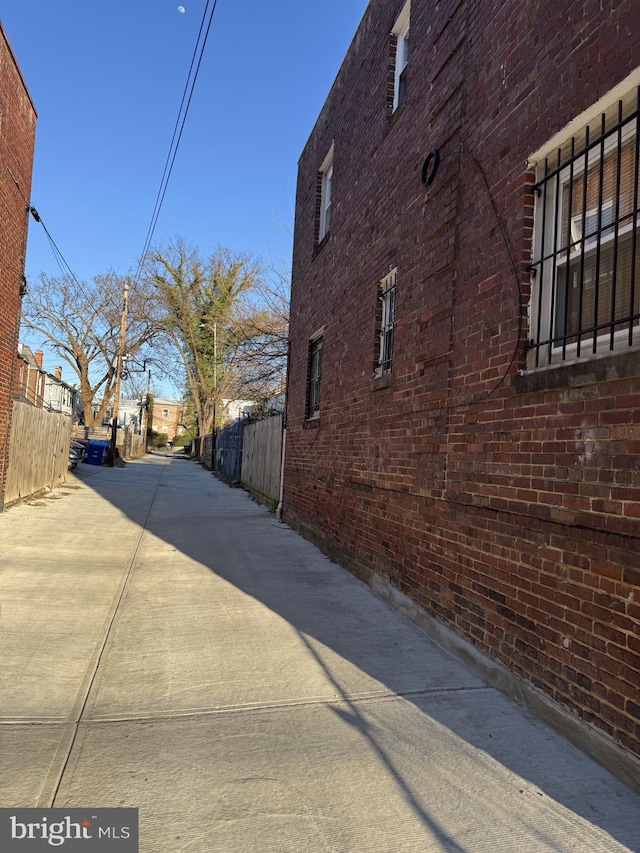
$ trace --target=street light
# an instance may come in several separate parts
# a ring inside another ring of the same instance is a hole
[[[213,391],[213,414],[212,437],[211,464],[211,470],[215,473],[216,447],[217,432],[216,425],[217,401],[217,323],[214,322],[212,326],[204,322],[200,322],[200,328],[212,328],[214,335],[214,368]]]
[[[122,375],[123,371],[123,363],[127,360],[124,352],[126,331],[128,303],[129,283],[129,279],[125,277],[123,288],[123,301],[119,335],[117,344],[116,365],[114,395],[114,400],[112,410],[112,429],[110,443],[110,452],[111,466],[115,466],[116,459],[117,432],[119,401]]]

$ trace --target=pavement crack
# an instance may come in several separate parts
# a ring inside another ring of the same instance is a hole
[[[406,700],[452,693],[460,693],[496,690],[489,685],[471,685],[469,686],[427,688],[418,690],[396,691],[379,691],[357,695],[351,695],[346,698],[336,695],[329,697],[318,697],[276,700],[268,702],[252,702],[222,705],[211,707],[179,710],[173,709],[142,714],[114,715],[81,719],[81,725],[102,725],[126,723],[167,721],[258,711],[270,711],[291,708],[304,708],[324,706],[338,707],[342,706],[370,704],[380,702]]]
[[[96,682],[105,651],[108,645],[110,637],[128,588],[145,533],[147,532],[149,519],[166,469],[163,467],[153,493],[134,548],[125,571],[117,594],[114,601],[111,615],[98,648],[93,658],[93,666],[88,668],[84,681],[83,688],[79,693],[75,708],[77,709],[72,719],[66,721],[66,725],[73,725],[73,734],[70,739],[65,758],[60,769],[50,801],[50,807],[54,806],[64,777],[67,770],[81,724],[85,715],[90,695]]]

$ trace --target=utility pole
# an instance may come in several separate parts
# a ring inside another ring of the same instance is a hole
[[[123,292],[123,304],[117,350],[116,371],[114,398],[112,409],[112,431],[110,448],[111,466],[115,466],[117,436],[118,416],[119,402],[120,396],[122,368],[125,343],[128,305],[129,281],[127,276],[124,281]]]
[[[144,408],[144,412],[145,414],[144,419],[143,444],[145,453],[147,450],[148,416],[149,416],[149,401],[151,381],[151,370],[148,370],[148,374],[147,389]],[[142,421],[142,411],[141,413],[141,423]]]
[[[216,450],[217,432],[216,420],[217,412],[217,376],[218,370],[217,347],[217,323],[210,324],[203,321],[200,324],[200,329],[208,328],[213,330],[214,336],[214,366],[213,389],[213,417],[212,434],[211,457],[211,471],[215,473]]]
[[[214,374],[213,397],[213,419],[212,440],[211,469],[212,473],[215,473],[217,434],[216,416],[217,412],[217,323],[214,322],[213,326],[214,334]]]

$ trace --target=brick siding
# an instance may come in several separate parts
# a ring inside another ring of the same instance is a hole
[[[3,505],[12,410],[13,386],[18,364],[17,354],[20,308],[20,288],[25,256],[28,212],[25,199],[30,197],[34,147],[36,113],[3,29],[0,25],[0,342],[0,510]],[[19,185],[19,190],[14,181],[14,176]]]
[[[404,0],[371,0],[299,163],[293,267],[284,518],[363,578],[377,572],[450,628],[635,755],[640,756],[640,358],[638,349],[587,364],[520,376],[525,367],[533,197],[528,157],[640,65],[640,5],[635,2],[549,1],[412,0],[410,55],[405,102],[389,117],[389,35]],[[391,266],[398,266],[392,381],[373,383],[378,284]],[[317,171],[333,141],[335,147],[330,234],[316,246]],[[305,409],[309,338],[324,326],[320,417],[308,422]],[[432,185],[425,189],[420,174],[427,154],[438,147],[441,163]]]

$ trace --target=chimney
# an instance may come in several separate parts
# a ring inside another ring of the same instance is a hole
[[[62,367],[57,365],[54,369],[54,373],[55,377],[58,381],[62,379]]]
[[[42,369],[43,357],[43,352],[40,350],[36,350],[33,354],[36,361],[40,369],[41,367]]]

